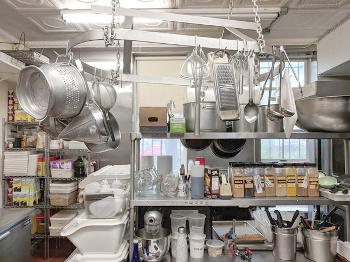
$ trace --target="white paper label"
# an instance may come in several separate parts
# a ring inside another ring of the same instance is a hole
[[[254,175],[254,183],[256,190],[256,191],[258,194],[263,193],[263,190],[261,182],[260,175]]]
[[[272,184],[270,180],[265,176],[264,175],[265,186],[269,186],[267,187],[272,186]]]
[[[303,188],[307,188],[308,186],[308,182],[307,175],[305,175],[302,185]]]

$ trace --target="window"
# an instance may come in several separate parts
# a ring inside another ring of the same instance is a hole
[[[142,139],[140,143],[140,156],[148,156],[152,155],[154,156],[169,155],[173,155],[173,171],[178,173],[180,169],[182,163],[186,163],[185,149],[180,140],[178,139]],[[156,158],[155,156],[155,161],[157,161]],[[157,163],[154,164],[157,166]]]
[[[301,139],[261,139],[261,160],[264,161],[283,160],[293,162],[297,162],[314,161],[314,153],[313,155],[314,142],[313,140]],[[302,86],[305,84],[305,61],[292,61],[291,63],[297,75]],[[286,63],[286,68],[289,69],[289,74],[291,78],[291,84],[293,88],[298,87],[299,85],[288,63]],[[264,73],[269,71],[273,62],[263,62],[263,60],[260,64],[260,73]],[[279,79],[280,78],[276,77],[272,84],[274,90],[273,97],[276,97],[277,89],[276,87],[279,85]],[[264,97],[262,99],[262,103],[267,103],[268,95],[267,91],[270,83],[269,80],[266,85]],[[296,126],[293,130],[299,130]],[[275,103],[274,101],[271,103]]]

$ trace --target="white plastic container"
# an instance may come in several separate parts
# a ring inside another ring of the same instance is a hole
[[[75,210],[62,210],[60,211],[51,217],[50,218],[50,222],[52,227],[59,227],[63,228],[65,226],[73,219],[77,216],[78,212]]]
[[[60,194],[62,193],[67,194],[77,190],[77,182],[66,182],[68,183],[60,182],[56,182],[54,183],[50,183],[49,187],[51,195],[52,194]]]
[[[129,212],[126,212],[121,219],[88,219],[85,212],[84,211],[61,230],[61,236],[66,236],[78,249],[83,254],[99,253],[106,254],[113,254],[118,251],[124,235],[129,217]]]
[[[186,230],[186,226],[187,216],[186,216],[179,214],[170,214],[171,224],[172,237],[173,236],[177,236],[178,234],[178,228],[180,227],[184,227]]]
[[[72,178],[74,175],[74,169],[50,169],[52,179],[53,178]]]
[[[61,234],[62,227],[54,227],[50,226],[50,228],[49,226],[50,236],[60,236],[60,232]]]
[[[177,248],[177,241],[178,235],[171,235],[171,255],[175,258],[176,258]]]
[[[222,254],[222,252],[224,244],[222,241],[218,240],[208,240],[206,243],[206,244],[208,248],[208,255],[211,257],[220,257]]]
[[[49,196],[50,200],[50,204],[53,206],[67,206],[75,202],[76,202],[77,196],[77,191],[72,192],[67,194],[50,194]]]
[[[121,218],[126,210],[126,198],[125,194],[121,196],[117,196],[113,193],[109,194],[85,194],[84,197],[85,212],[86,212],[88,218],[101,218],[105,219],[116,218]]]
[[[203,236],[193,237],[189,236],[190,250],[190,257],[200,259],[198,258],[203,258],[204,254],[204,247],[206,235],[201,235]]]
[[[188,216],[189,224],[190,236],[193,237],[202,237],[204,232],[204,227],[206,215],[199,213],[193,213]]]
[[[77,249],[71,254],[65,262],[102,262],[100,261],[107,262],[118,262],[125,261],[128,255],[128,251],[129,245],[125,239],[120,246],[119,251],[113,254],[83,254]]]

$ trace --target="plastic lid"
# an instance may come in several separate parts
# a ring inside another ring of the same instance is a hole
[[[218,240],[208,240],[206,243],[207,246],[213,248],[221,248],[225,245],[224,244],[222,241]]]
[[[200,165],[200,161],[195,161],[195,165]]]
[[[174,219],[181,218],[186,218],[186,216],[185,216],[177,213],[173,214],[174,213],[170,214],[170,218],[176,218]]]
[[[231,237],[234,241],[236,238],[236,234],[234,233],[232,233]]]
[[[138,245],[139,241],[138,239],[133,239],[133,243],[136,244],[137,243]]]
[[[206,236],[204,233],[202,236],[191,236],[191,233],[189,236],[189,239],[198,240],[205,240]]]
[[[192,219],[205,219],[206,217],[207,216],[201,213],[194,213],[187,216],[189,217],[187,218]]]

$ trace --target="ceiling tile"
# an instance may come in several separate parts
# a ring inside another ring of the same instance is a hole
[[[257,1],[257,5],[260,7],[268,8],[271,7],[276,8],[280,7],[284,7],[288,1],[289,0],[263,0],[261,1]],[[237,8],[248,8],[253,6],[252,0],[238,0],[234,2],[234,7]]]
[[[109,0],[50,0],[56,3],[55,4],[58,8],[63,9],[90,9],[92,4],[96,5],[100,5],[111,6],[111,1]],[[122,0],[120,1],[121,7],[128,8],[172,8],[172,1],[170,0]]]
[[[229,0],[181,0],[179,4],[179,8],[197,9],[200,8],[202,9],[207,8],[228,8],[229,6]]]
[[[156,21],[147,21],[139,23],[134,23],[133,28],[137,30],[152,31],[165,31],[174,30],[174,22]]]
[[[77,24],[71,24],[67,23],[58,15],[52,15],[48,14],[46,15],[40,14],[40,15],[33,13],[29,13],[31,14],[26,14],[26,17],[37,25],[40,29],[41,30],[48,33],[57,33],[76,32],[80,32],[85,31],[83,27]]]
[[[347,0],[331,0],[333,1],[327,0],[300,0],[296,1],[291,1],[290,7],[297,8],[311,8],[315,9],[320,8],[336,8],[341,7],[345,5],[349,5],[349,1]]]
[[[12,5],[17,9],[52,9],[56,7],[48,0],[7,0],[5,1],[9,3]]]

